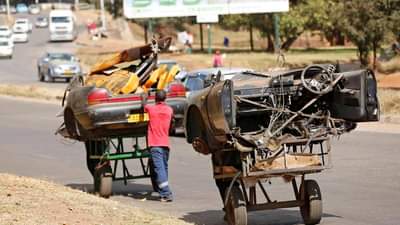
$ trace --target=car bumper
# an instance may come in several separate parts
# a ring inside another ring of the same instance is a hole
[[[92,129],[104,128],[112,130],[125,129],[144,126],[145,128],[148,122],[131,123],[128,119],[130,115],[143,113],[143,110],[141,102],[130,102],[126,103],[113,103],[101,104],[88,107],[86,111],[79,114],[75,115],[78,119],[78,120],[84,128],[89,130]],[[186,105],[187,105],[185,98],[178,98],[180,99],[167,100],[167,104],[171,106],[173,110],[173,118],[175,122],[174,124],[181,126]],[[149,104],[155,104],[150,102]]]
[[[12,50],[8,51],[9,50],[5,51],[1,50],[3,51],[0,51],[0,57],[7,57],[12,56],[13,52]]]
[[[54,73],[50,75],[53,78],[71,78],[75,76],[80,75],[80,73]]]
[[[23,43],[28,42],[28,39],[26,38],[14,38],[13,41],[15,43]]]
[[[75,35],[70,33],[51,33],[50,36],[50,40],[53,41],[73,41],[75,39]]]

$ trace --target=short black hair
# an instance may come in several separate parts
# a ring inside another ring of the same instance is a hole
[[[166,97],[166,92],[163,90],[157,90],[156,93],[155,101],[157,102],[161,102],[165,101]]]

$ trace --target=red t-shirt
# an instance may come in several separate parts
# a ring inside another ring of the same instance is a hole
[[[149,118],[148,129],[148,145],[151,147],[169,147],[169,130],[171,122],[173,112],[172,108],[165,103],[161,102],[154,105],[145,105],[145,110],[148,114]]]

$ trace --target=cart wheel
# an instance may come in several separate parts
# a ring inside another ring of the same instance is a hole
[[[304,222],[307,225],[312,225],[317,224],[321,221],[322,215],[322,199],[320,189],[318,183],[314,180],[305,180],[303,184],[302,184],[300,188],[300,192],[301,194],[305,185],[305,194],[304,205],[300,207],[301,214]]]
[[[101,197],[107,198],[111,196],[112,192],[112,171],[111,166],[105,166],[95,171],[94,182],[94,186],[95,192],[98,192]]]
[[[243,194],[241,190],[238,186],[234,185],[232,188],[230,193],[228,197],[227,205],[225,209],[226,211],[226,218],[229,225],[247,225],[247,213],[246,202],[245,202]]]
[[[150,175],[151,182],[152,186],[154,192],[158,192],[159,191],[158,186],[156,180],[156,174],[155,174],[153,162],[151,158],[148,159],[148,164]]]

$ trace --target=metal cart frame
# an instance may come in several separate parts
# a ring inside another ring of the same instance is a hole
[[[316,224],[320,222],[322,215],[322,200],[320,188],[315,180],[308,180],[305,178],[306,174],[318,173],[326,169],[331,167],[331,149],[329,136],[312,139],[299,139],[286,142],[281,150],[281,156],[285,157],[288,155],[301,155],[318,156],[320,160],[320,165],[294,168],[289,167],[285,160],[285,168],[254,171],[254,164],[258,161],[256,151],[249,153],[238,152],[237,150],[222,150],[228,152],[236,151],[240,158],[241,162],[241,168],[236,166],[237,172],[220,173],[216,174],[215,172],[221,164],[217,165],[213,159],[214,177],[216,181],[221,179],[230,181],[229,187],[225,187],[224,207],[228,224],[233,225],[247,225],[247,212],[251,211],[266,210],[282,208],[300,207],[301,214],[305,224]],[[263,183],[274,177],[282,177],[292,185],[294,196],[294,200],[284,201],[275,201],[270,198]],[[257,189],[259,189],[264,197],[265,201],[261,202],[257,195]],[[298,185],[298,179],[301,185]],[[222,165],[223,167],[228,165]]]
[[[98,140],[92,140],[89,142],[89,151],[87,148],[88,160],[88,167],[91,172],[91,167],[95,167],[92,174],[94,179],[94,190],[99,193],[100,196],[107,198],[112,195],[112,181],[119,181],[123,180],[125,185],[127,185],[128,180],[146,178],[150,178],[154,190],[156,190],[156,186],[150,153],[146,136],[138,136],[126,137],[119,136],[115,137],[111,137]],[[135,159],[140,162],[141,171],[135,173],[138,175],[133,175],[132,170],[128,169],[126,162],[126,160]],[[125,151],[124,140],[128,139],[133,140],[132,150]],[[145,139],[145,147],[140,146],[140,139]],[[91,145],[100,143],[104,146],[99,150],[100,146],[90,146]],[[122,171],[122,175],[118,176],[119,167]],[[111,161],[115,161],[112,166]]]

